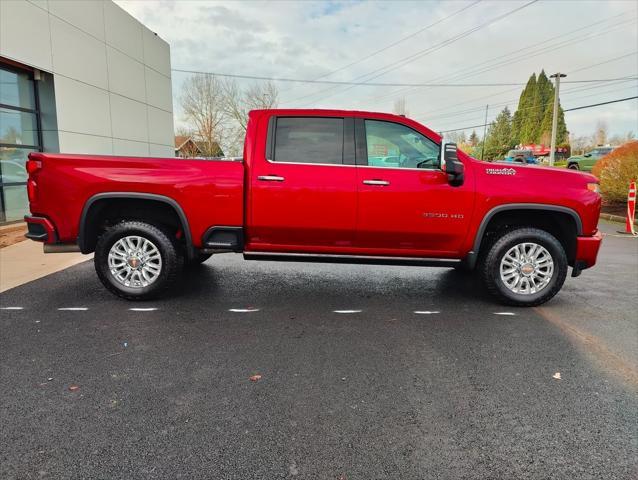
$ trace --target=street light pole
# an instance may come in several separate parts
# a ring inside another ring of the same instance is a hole
[[[484,132],[481,153],[481,161],[485,160],[484,159],[485,144],[486,140],[487,122],[488,113],[489,105],[486,105],[485,116]]]
[[[556,85],[555,86],[555,94],[553,108],[552,130],[551,137],[550,155],[549,162],[549,166],[554,166],[556,143],[557,129],[558,113],[559,97],[560,79],[566,77],[566,75],[559,72],[550,76],[550,78],[555,78]]]

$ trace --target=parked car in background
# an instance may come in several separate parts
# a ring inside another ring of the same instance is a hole
[[[531,150],[510,150],[504,159],[504,161],[509,162],[519,163],[536,164],[538,163],[537,159],[534,156]]]
[[[567,161],[567,166],[569,169],[580,170],[590,172],[597,161],[612,151],[614,147],[598,147],[583,155],[570,156]]]

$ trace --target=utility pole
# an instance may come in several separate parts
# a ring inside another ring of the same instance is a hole
[[[550,78],[555,78],[555,94],[553,108],[552,130],[551,137],[550,155],[549,162],[549,166],[554,166],[555,154],[556,143],[557,127],[558,113],[559,97],[560,79],[566,77],[566,75],[559,72],[558,73],[551,75]]]
[[[485,160],[484,159],[484,154],[486,139],[487,122],[488,112],[489,105],[486,105],[485,115],[484,130],[483,141],[481,153],[481,161]]]

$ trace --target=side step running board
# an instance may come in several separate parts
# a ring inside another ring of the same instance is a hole
[[[361,264],[384,265],[425,266],[452,267],[460,264],[462,260],[456,259],[424,258],[416,257],[395,257],[352,255],[318,254],[294,253],[266,252],[244,252],[244,259],[249,260],[274,261],[309,262],[326,263]]]
[[[243,228],[241,227],[219,226],[215,226],[208,229],[202,237],[202,249],[208,253],[213,253],[216,251],[223,251],[242,252],[244,241]]]

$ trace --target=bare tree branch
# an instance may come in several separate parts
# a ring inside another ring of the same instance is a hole
[[[249,110],[276,108],[278,99],[278,88],[271,82],[255,84],[243,90],[234,79],[221,80],[211,75],[193,75],[184,84],[180,100],[184,113],[185,119],[195,131],[198,138],[204,146],[205,155],[210,156],[218,155],[217,149],[220,144],[226,155],[235,156],[240,155],[243,147],[243,139],[247,126]]]

